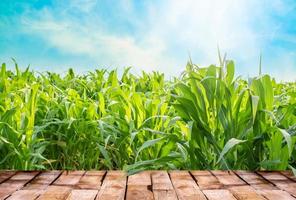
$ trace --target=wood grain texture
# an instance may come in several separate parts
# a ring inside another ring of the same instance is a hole
[[[296,200],[296,198],[292,197],[288,192],[281,190],[261,190],[258,192],[266,198],[270,200]]]
[[[137,186],[133,185],[129,185],[127,186],[127,190],[126,199],[129,200],[136,200],[140,199],[147,200],[153,200],[153,193],[149,188],[149,187],[141,185]]]
[[[151,186],[152,184],[151,175],[151,171],[144,171],[133,175],[130,175],[128,178],[128,185],[131,186]]]
[[[68,198],[71,192],[71,188],[67,186],[57,186],[53,185],[48,187],[47,187],[46,191],[41,195],[39,196],[38,200],[54,200],[52,199],[59,200],[64,200]]]
[[[153,191],[154,199],[157,200],[177,200],[177,197],[175,191],[171,190],[155,190]]]
[[[256,173],[260,174],[263,177],[269,181],[273,182],[288,181],[289,179],[285,176],[279,172],[275,171],[276,172],[264,171],[260,171]]]
[[[146,171],[144,172],[140,172],[140,173],[129,176],[128,179],[126,199],[131,200],[143,199],[148,200],[152,200],[153,198],[153,194],[151,188],[152,188],[151,173],[150,171]]]
[[[223,187],[223,186],[213,174],[208,171],[192,171],[190,172],[195,179],[198,185],[202,190],[207,189],[218,189]]]
[[[8,200],[30,200],[35,199],[44,191],[40,190],[19,190],[15,192],[8,198],[6,199]]]
[[[236,200],[236,199],[228,190],[224,189],[218,189],[214,190],[203,190],[203,192],[206,196],[208,200],[222,200],[220,199],[227,200]]]
[[[70,194],[67,198],[67,200],[93,200],[95,199],[98,192],[98,190],[81,189],[76,189],[72,190]]]
[[[173,190],[173,186],[169,177],[168,173],[165,171],[153,171],[152,173],[151,171],[152,183],[153,184],[152,186],[153,190]]]
[[[256,192],[251,186],[246,185],[244,186],[231,186],[229,189],[229,190],[233,195],[233,196],[239,200],[264,200],[265,198]]]
[[[4,182],[5,181],[15,174],[17,172],[11,171],[0,171],[0,183]]]
[[[284,175],[292,180],[296,182],[296,176],[291,172],[293,171],[281,171],[280,173]]]
[[[111,199],[116,200],[123,200],[125,196],[126,184],[127,177],[125,172],[121,171],[108,171],[102,186],[97,196],[97,199],[103,200],[107,200]]]
[[[151,172],[152,182],[152,189],[154,197],[155,200],[167,199],[168,200],[177,200],[177,196],[174,189],[169,176],[167,172],[165,171],[153,171]]]
[[[21,171],[16,173],[4,182],[3,181],[0,185],[0,199],[4,199],[10,196],[11,194],[17,190],[21,189],[23,187],[35,177],[39,172],[35,171],[30,171],[24,172],[26,171]]]
[[[263,172],[259,172],[257,173],[263,176],[263,177],[272,183],[277,187],[287,192],[295,197],[296,197],[296,182],[295,182],[284,175],[282,173],[278,172],[269,172],[265,171]]]
[[[231,171],[203,171],[199,170],[187,171],[145,171],[129,176],[123,171],[0,171],[0,200],[17,200],[42,199],[49,200],[53,199],[62,200],[68,200],[72,199],[83,200],[92,200],[96,199],[105,200],[136,200],[140,199],[149,200],[158,200],[162,199],[175,200],[216,200],[221,199],[230,200],[241,199],[260,200],[264,199],[273,200],[289,200],[296,199],[296,183],[293,174],[289,171],[264,171],[254,172],[241,170]]]
[[[29,190],[42,190],[47,188],[50,184],[54,182],[61,173],[61,171],[46,171],[42,172],[31,181],[24,187],[24,189]]]
[[[189,173],[190,172],[184,171],[173,171],[171,172],[170,173],[171,180],[173,184],[173,185],[178,197],[178,199],[183,200],[192,200],[190,199],[206,200],[206,198]]]
[[[292,195],[295,197],[296,197],[296,183],[286,182],[279,182],[281,183],[276,183],[276,186]]]
[[[241,185],[245,185],[247,184],[234,173],[235,172],[230,171],[226,171],[214,170],[216,171],[211,171],[217,178],[220,183],[225,186],[230,186]]]
[[[27,181],[27,182],[34,178],[34,177],[40,173],[41,172],[35,171],[20,171],[18,172],[12,176],[9,180],[16,181],[21,181],[19,180]]]
[[[81,178],[77,184],[76,183],[76,188],[79,189],[86,189],[99,190],[102,184],[102,180],[106,172],[107,171],[87,171]]]
[[[259,175],[254,172],[247,171],[243,171],[239,170],[241,171],[235,171],[236,174],[242,179],[254,188],[258,190],[273,190],[277,189],[274,185]]]
[[[73,186],[77,184],[78,184],[78,183],[83,175],[84,175],[85,171],[64,171],[61,175],[53,184],[56,185],[69,186]]]

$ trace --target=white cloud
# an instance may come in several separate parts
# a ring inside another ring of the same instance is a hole
[[[106,66],[118,67],[129,66],[135,66],[141,69],[150,70],[157,69],[156,67],[161,64],[172,64],[162,60],[162,53],[164,46],[159,40],[155,42],[153,38],[144,38],[140,42],[136,42],[134,38],[127,36],[118,36],[108,33],[100,28],[100,24],[79,24],[69,18],[63,19],[55,19],[52,14],[46,10],[44,10],[41,18],[36,19],[26,18],[23,21],[26,27],[31,27],[26,31],[28,33],[36,35],[47,41],[49,45],[54,47],[65,53],[69,53],[75,55],[85,55],[86,57],[90,57],[95,60],[100,64]]]
[[[134,33],[129,35],[125,34],[115,33],[104,26],[104,19],[99,18],[96,12],[97,1],[93,0],[84,1],[76,0],[70,4],[70,8],[74,8],[85,13],[80,19],[73,15],[67,10],[60,13],[62,9],[45,9],[41,11],[31,11],[23,17],[28,32],[44,39],[50,45],[65,53],[90,57],[101,65],[118,67],[131,65],[144,70],[157,69],[176,76],[176,71],[181,71],[188,58],[188,52],[190,52],[194,61],[203,64],[209,64],[217,61],[217,45],[232,58],[234,58],[240,66],[239,73],[253,75],[257,72],[258,60],[260,53],[268,41],[275,37],[278,28],[270,19],[270,13],[274,11],[281,13],[288,9],[280,0],[276,1],[269,6],[269,10],[265,9],[268,2],[251,0],[219,0],[188,0],[184,1],[174,0],[169,0],[156,4],[151,2],[147,2],[147,15],[142,21],[135,16],[136,11],[132,1],[126,0],[118,1],[122,8],[121,17],[126,17],[127,21],[133,25]],[[288,66],[295,63],[287,62]]]
[[[252,29],[250,18],[254,17],[257,7],[256,3],[253,1],[242,1],[228,0],[224,1],[212,0],[207,1],[197,0],[187,0],[185,4],[183,1],[174,0],[167,4],[168,7],[159,9],[166,12],[158,12],[152,13],[151,24],[157,23],[152,31],[156,34],[161,36],[168,44],[173,41],[186,52],[190,51],[197,62],[210,63],[217,60],[217,45],[219,45],[221,49],[227,52],[231,55],[238,56],[240,60],[245,60],[259,56],[260,50],[262,45],[260,31]]]

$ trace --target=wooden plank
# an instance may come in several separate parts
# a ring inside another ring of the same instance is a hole
[[[106,172],[107,171],[87,171],[81,178],[77,184],[76,187],[78,189],[88,189],[99,190],[102,184],[102,180]]]
[[[222,189],[217,189],[213,190],[203,190],[203,192],[206,196],[208,200],[222,200],[220,199],[227,200],[236,200],[236,199],[228,190]]]
[[[154,199],[157,200],[177,200],[177,199],[175,191],[171,190],[153,190]]]
[[[0,183],[1,183],[5,181],[15,174],[17,172],[13,171],[0,171]]]
[[[208,171],[200,171],[194,170],[196,171],[190,171],[190,172],[195,179],[197,183],[201,190],[208,189],[219,189],[223,187],[223,186],[213,174]]]
[[[26,184],[26,181],[10,182],[7,181],[1,184],[0,185],[0,200],[7,198],[7,197],[17,190],[22,187]]]
[[[191,170],[190,173],[195,176],[213,176],[211,172],[206,170]]]
[[[191,176],[188,171],[171,171],[170,174],[171,180],[175,189],[176,193],[179,200],[188,200],[192,199],[202,200],[206,200],[206,198],[199,188],[196,183]]]
[[[237,175],[249,184],[251,185],[252,184],[261,184],[268,183],[267,181],[262,178],[262,177],[257,174],[253,172],[248,171],[236,170],[238,171],[234,171]]]
[[[140,172],[136,174],[132,175],[128,177],[128,185],[131,186],[150,186],[152,185],[151,176],[151,172],[149,171],[142,171],[144,172]]]
[[[270,200],[295,200],[296,198],[293,198],[290,194],[285,191],[281,190],[261,190],[258,192],[266,198]]]
[[[4,199],[8,197],[10,195],[17,190],[21,188],[37,175],[39,172],[34,171],[30,171],[24,172],[26,171],[21,171],[19,172],[18,172],[14,175],[4,182],[0,184],[0,199]]]
[[[256,185],[251,185],[254,189],[259,190],[277,190],[280,189],[276,187],[276,186],[268,184],[254,184]]]
[[[61,173],[61,171],[44,171],[41,173],[36,177],[29,183],[24,187],[24,189],[29,190],[42,190],[48,187],[48,185],[49,185],[56,180],[56,179]]]
[[[223,184],[225,186],[229,186],[242,185],[246,185],[246,183],[237,176],[234,172],[230,171],[226,171],[214,170],[215,171],[211,171],[217,178],[221,184]]]
[[[151,175],[152,179],[152,189],[155,190],[173,190],[173,186],[169,177],[168,173],[165,171],[152,171]]]
[[[257,193],[256,192],[251,186],[246,185],[244,186],[233,186],[229,187],[229,191],[233,194],[233,196],[239,200],[247,200],[245,199],[252,200],[264,200],[265,198]]]
[[[154,197],[155,200],[161,199],[176,200],[177,198],[177,197],[170,179],[168,173],[165,171],[153,171],[151,172],[152,182],[152,189]]]
[[[61,175],[53,184],[55,185],[70,186],[74,186],[79,183],[80,180],[83,175],[84,175],[85,171],[64,171]]]
[[[71,188],[68,186],[59,186],[49,185],[46,190],[38,199],[39,200],[53,200],[51,199],[60,200],[65,200],[69,196],[71,192]]]
[[[121,171],[109,171],[103,181],[105,171],[87,171],[89,172],[77,171],[64,172],[58,171],[45,171],[41,172],[33,171],[21,171],[17,172],[11,171],[0,171],[0,199],[16,200],[21,199],[75,199],[79,200],[90,199],[103,199],[101,200],[114,199],[123,200],[126,192],[126,199],[130,200],[143,199],[151,200],[154,199],[190,199],[207,199],[211,200],[220,199],[228,199],[232,200],[237,199],[264,199],[275,200],[279,199],[288,200],[296,199],[296,183],[294,177],[290,171],[283,171],[271,172],[265,171],[256,173],[248,171],[239,170],[237,171],[190,171],[172,171],[168,173],[165,171],[147,171],[138,173],[127,178],[125,173]]]
[[[277,189],[274,185],[267,181],[263,178],[257,174],[253,172],[247,171],[238,170],[234,172],[242,179],[254,188],[260,190],[264,189],[265,190],[270,189],[268,190],[273,190]]]
[[[32,179],[38,174],[41,172],[35,171],[20,171],[18,172],[9,179],[9,180],[13,181],[17,181],[21,180],[29,182]]]
[[[98,190],[81,189],[74,189],[76,190],[72,190],[68,198],[66,199],[69,200],[93,200],[95,199],[98,192]]]
[[[125,195],[126,186],[126,182],[127,176],[126,178],[126,173],[122,171],[108,171],[102,186],[98,194],[96,199],[105,200],[110,200],[108,199],[117,200],[123,200]]]
[[[42,190],[19,190],[15,192],[8,198],[6,199],[8,200],[29,200],[36,199],[42,192]]]
[[[279,172],[273,171],[274,172],[266,171],[258,171],[260,172],[256,172],[271,182],[285,181],[289,181],[289,179],[285,176]]]
[[[295,197],[296,197],[296,183],[293,181],[289,179],[285,176],[279,172],[269,172],[265,171],[263,172],[257,172],[261,175],[266,179],[275,185],[279,188],[287,192]]]
[[[292,195],[292,196],[296,197],[296,183],[292,182],[293,183],[289,182],[276,182],[276,184],[275,182],[276,186]]]
[[[151,190],[152,184],[151,179],[151,175],[150,171],[144,171],[146,172],[141,172],[130,176],[128,177],[127,196],[126,200],[134,200],[141,199],[152,200],[153,198],[153,194]]]
[[[149,200],[153,200],[153,194],[151,190],[146,186],[141,185],[137,186],[133,185],[128,185],[127,188],[127,192],[126,199],[129,200],[135,200],[142,199]]]
[[[281,171],[280,173],[284,175],[290,179],[296,182],[296,177],[293,173],[293,172],[289,170],[290,171]]]

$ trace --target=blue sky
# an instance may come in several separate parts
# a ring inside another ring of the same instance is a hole
[[[133,66],[134,71],[147,70],[145,71],[158,70],[164,72],[168,75],[177,75],[183,70],[190,55],[194,63],[203,66],[218,63],[217,44],[221,51],[226,52],[229,59],[234,59],[237,67],[237,73],[246,76],[257,75],[260,52],[262,56],[263,72],[271,74],[279,80],[296,80],[296,0],[223,0],[181,0],[87,0],[74,0],[70,1],[50,0],[0,0],[0,61],[12,66],[11,57],[15,58],[19,64],[25,67],[30,64],[32,69],[40,71],[49,70],[59,72],[65,72],[70,66],[80,73],[97,68],[116,68],[121,69],[127,66]]]

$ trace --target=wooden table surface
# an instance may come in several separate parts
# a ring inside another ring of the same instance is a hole
[[[121,200],[126,199],[133,200],[148,199],[193,200],[197,199],[206,200],[223,200],[248,199],[253,200],[258,199],[285,200],[296,199],[296,179],[290,171],[272,172],[225,171],[145,171],[134,175],[128,176],[122,171],[0,171],[0,199],[16,200],[39,199],[67,199],[90,200],[96,199],[109,200]]]

